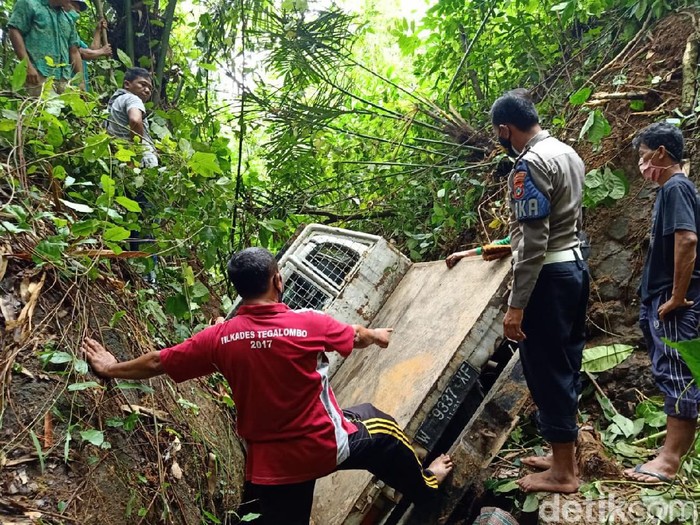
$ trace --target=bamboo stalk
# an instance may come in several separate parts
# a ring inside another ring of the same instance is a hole
[[[124,4],[125,6],[126,19],[125,20],[126,24],[125,31],[126,32],[125,39],[126,52],[129,57],[133,66],[135,64],[134,41],[133,21],[132,12],[132,0],[125,0]]]
[[[103,19],[105,19],[104,12],[104,8],[102,0],[94,0],[94,4],[96,9],[97,15],[97,23],[101,24]],[[102,45],[104,46],[109,44],[107,30],[103,27],[101,30],[101,35]],[[110,83],[114,85],[116,82],[113,69],[111,63],[110,63],[108,71],[109,79]]]
[[[172,27],[175,9],[177,4],[177,0],[169,0],[165,12],[165,18],[163,30],[160,41],[160,47],[158,59],[156,64],[154,93],[153,100],[155,106],[159,106],[161,98],[161,94],[163,86],[163,79],[166,59],[169,47],[169,39]]]

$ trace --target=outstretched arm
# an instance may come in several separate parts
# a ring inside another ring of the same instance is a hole
[[[389,343],[390,335],[393,330],[392,328],[383,328],[369,329],[359,325],[352,325],[355,331],[354,348],[365,348],[370,345],[375,344],[385,349]]]
[[[86,338],[82,344],[81,349],[96,375],[106,378],[135,379],[148,379],[163,374],[164,370],[161,363],[159,351],[153,351],[134,359],[120,363],[104,346],[94,339]]]

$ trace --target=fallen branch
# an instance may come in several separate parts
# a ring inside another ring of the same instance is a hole
[[[693,32],[687,40],[682,62],[683,79],[682,84],[681,104],[680,105],[681,110],[684,114],[692,111],[695,107],[696,91],[696,82],[698,70],[698,58],[700,43],[700,36],[697,32]]]
[[[649,94],[649,90],[644,90],[642,91],[616,92],[604,92],[594,93],[591,97],[591,99],[596,100],[602,100],[625,99],[641,99],[645,97]]]
[[[623,48],[621,52],[617,55],[609,62],[590,77],[588,81],[589,83],[593,83],[604,73],[613,67],[617,61],[623,58],[630,50],[634,48],[646,30],[652,15],[652,10],[650,10],[641,28],[632,40]]]

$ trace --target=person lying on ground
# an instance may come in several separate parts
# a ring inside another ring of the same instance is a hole
[[[346,357],[356,348],[365,348],[373,344],[385,349],[389,344],[391,329],[383,328],[371,329],[342,323],[323,313],[311,310],[292,310],[281,301],[284,285],[275,257],[264,248],[249,248],[233,255],[227,266],[228,277],[243,301],[235,316],[206,329],[181,344],[121,363],[96,340],[86,339],[81,346],[96,375],[109,378],[142,379],[164,374],[179,382],[217,372],[222,373],[229,383],[237,409],[237,431],[247,444],[246,476],[260,499],[263,522],[267,525],[309,525],[315,480],[337,470],[360,469],[369,471],[417,504],[427,502],[435,497],[438,486],[453,468],[450,458],[443,454],[424,469],[406,435],[394,418],[367,403],[341,411],[329,384],[326,352],[335,351]]]

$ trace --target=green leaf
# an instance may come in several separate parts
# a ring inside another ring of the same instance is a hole
[[[99,227],[101,223],[100,221],[93,219],[82,221],[74,223],[71,227],[71,232],[74,236],[79,237],[86,237],[92,235]]]
[[[261,514],[255,513],[249,513],[245,515],[241,518],[242,523],[243,522],[249,522],[255,520],[261,516]]]
[[[51,239],[44,239],[38,243],[34,250],[33,258],[35,257],[39,259],[39,261],[46,261],[54,263],[61,263],[63,250],[67,247],[67,243],[60,241],[55,241]]]
[[[109,326],[112,328],[126,315],[126,311],[124,310],[116,311],[109,322]]]
[[[612,129],[608,121],[600,110],[596,110],[592,113],[593,117],[593,121],[587,130],[588,140],[594,144],[598,144],[611,133]]]
[[[618,413],[617,411],[608,397],[600,394],[599,392],[596,392],[595,395],[603,411],[604,417],[611,422]]]
[[[643,100],[632,100],[630,103],[630,109],[633,111],[643,111],[645,107],[645,104]]]
[[[645,400],[636,406],[635,414],[644,420],[647,425],[654,428],[665,427],[667,417],[663,410],[650,400]]]
[[[195,299],[208,298],[209,296],[209,291],[204,284],[203,285],[200,281],[196,281],[192,288],[192,295]]]
[[[104,444],[104,432],[94,429],[90,429],[92,430],[81,431],[80,435],[83,441],[87,441],[95,446],[100,447]]]
[[[119,196],[115,198],[115,201],[126,209],[131,212],[141,212],[140,205],[135,201],[128,198],[124,196]]]
[[[515,480],[510,480],[493,488],[493,493],[499,494],[511,492],[519,489],[519,488]]]
[[[117,49],[117,53],[119,60],[122,64],[128,68],[132,68],[133,64],[129,56],[122,49],[118,48]]]
[[[530,513],[534,512],[538,509],[539,505],[539,499],[535,493],[529,493],[526,497],[523,503],[522,511],[525,513]]]
[[[30,436],[36,452],[39,459],[40,465],[40,470],[43,475],[45,468],[44,455],[43,450],[39,441],[34,431],[30,429]]]
[[[580,105],[586,102],[589,98],[592,92],[592,88],[588,87],[583,87],[569,97],[569,101],[571,105]]]
[[[665,344],[670,347],[676,349],[689,369],[694,379],[696,384],[700,384],[700,339],[695,339],[677,342],[673,342],[665,338],[662,338]]]
[[[207,177],[211,177],[222,172],[215,154],[197,151],[192,156],[188,161],[188,165],[194,173]]]
[[[30,228],[17,226],[15,224],[5,221],[0,221],[0,228],[12,234],[15,234],[25,232],[32,231]]]
[[[74,358],[74,356],[66,352],[58,351],[56,352],[51,352],[49,357],[48,362],[52,364],[61,364],[65,363],[72,362]]]
[[[115,182],[112,178],[105,174],[101,175],[101,186],[107,197],[109,201],[114,197],[115,193],[115,186],[116,186]]]
[[[75,383],[68,385],[67,390],[72,392],[75,391],[80,391],[85,390],[91,388],[101,388],[103,387],[94,381],[89,381],[87,382]]]
[[[14,132],[17,126],[17,121],[8,119],[3,119],[5,120],[0,120],[0,132],[6,132],[10,131]]]
[[[579,135],[579,139],[582,139],[591,128],[592,127],[595,120],[595,112],[591,111],[588,116],[588,117],[581,130]]]
[[[122,162],[129,162],[136,156],[136,152],[126,148],[119,148],[114,155],[116,159]]]
[[[612,420],[615,425],[620,429],[626,438],[632,437],[634,435],[635,427],[634,422],[628,418],[618,413],[613,416]]]
[[[600,346],[584,349],[581,370],[590,373],[602,372],[613,368],[624,361],[632,354],[634,347],[629,345],[619,344],[612,344],[614,345]]]
[[[11,86],[13,91],[19,91],[25,84],[27,73],[28,66],[28,62],[27,57],[18,63],[13,72],[11,79]]]
[[[122,381],[117,384],[117,388],[124,390],[138,390],[145,393],[153,393],[155,389],[145,384],[137,382],[132,382]]]
[[[193,270],[191,266],[186,264],[183,264],[183,277],[185,282],[187,286],[191,286],[194,284],[195,280],[194,274]]]
[[[63,199],[59,199],[65,206],[81,213],[90,213],[95,210],[89,206],[82,204],[69,201]]]
[[[176,294],[178,295],[171,296],[167,298],[165,306],[165,311],[178,318],[182,318],[189,313],[189,305],[187,299],[181,294]]]
[[[647,457],[648,453],[647,449],[640,447],[634,446],[622,440],[620,440],[615,443],[614,448],[617,453],[623,456],[634,459]]]
[[[103,237],[105,241],[112,242],[116,242],[124,240],[130,237],[130,231],[122,227],[118,226],[114,226],[105,230]]]
[[[88,371],[88,366],[87,362],[81,359],[76,359],[73,366],[76,373],[83,375],[87,373]]]

